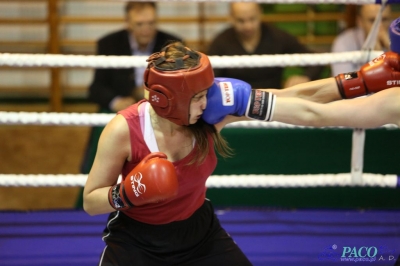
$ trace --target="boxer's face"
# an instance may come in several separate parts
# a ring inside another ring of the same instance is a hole
[[[367,36],[371,29],[374,22],[375,18],[378,14],[380,10],[381,5],[369,4],[370,5],[365,5],[361,7],[360,13],[358,19],[359,26],[363,29],[366,36]],[[388,31],[391,22],[390,11],[390,7],[386,7],[383,12],[382,15],[382,21],[380,26],[380,30]]]
[[[191,124],[195,124],[201,116],[206,107],[207,103],[207,91],[209,90],[205,90],[201,92],[196,94],[191,100],[190,107],[190,114],[189,123]]]

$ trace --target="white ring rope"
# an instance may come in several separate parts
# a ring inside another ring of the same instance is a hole
[[[363,174],[357,182],[353,181],[351,173],[343,174],[291,175],[229,175],[211,176],[205,185],[209,188],[230,188],[305,187],[334,186],[352,186],[399,187],[399,176],[393,175]],[[365,63],[367,56],[373,58],[379,56],[383,51],[374,51],[370,53],[363,51],[353,52],[312,54],[269,55],[231,56],[210,56],[210,60],[214,68],[258,67],[324,65],[344,62]],[[21,67],[78,67],[101,68],[122,68],[143,67],[147,65],[145,56],[100,56],[37,54],[20,54],[0,53],[0,66]],[[56,113],[0,112],[0,124],[17,125],[50,125],[103,126],[109,122],[115,114]],[[29,186],[33,187],[46,186],[84,186],[88,175],[34,175],[0,174],[0,186]],[[380,3],[380,1],[370,0],[259,0],[248,1],[250,2],[292,4],[297,3],[322,4],[363,4]],[[261,127],[278,128],[310,128],[275,122],[268,123],[253,121],[251,122],[242,122],[232,123],[229,127],[236,127],[257,128]],[[204,2],[204,0],[180,0],[186,2]],[[386,3],[400,3],[400,0],[390,0]],[[221,0],[218,2],[231,2],[235,0]],[[392,128],[396,125],[386,125],[385,127]],[[160,2],[168,0],[157,0]]]
[[[71,126],[105,126],[116,114],[80,113],[49,113],[41,112],[43,113],[31,112],[8,112],[0,111],[0,125],[28,125]],[[279,122],[264,122],[254,120],[256,121],[245,121],[228,124],[226,127],[233,128],[313,128],[315,127],[293,125]],[[389,124],[382,127],[396,129],[398,125]],[[344,127],[326,127],[329,128],[346,128]]]
[[[361,182],[353,185],[350,173],[342,173],[340,174],[325,174],[303,175],[213,175],[207,180],[206,185],[209,188],[241,188],[296,187],[311,187],[334,186],[338,186],[342,187],[349,186],[376,187],[386,187],[397,188],[399,176],[393,175],[384,175],[364,173]],[[47,175],[42,175],[0,174],[0,186],[11,187],[59,187],[84,186],[88,176],[83,174]]]
[[[378,0],[241,0],[244,2],[253,2],[273,4],[293,4],[297,3],[304,4],[355,4],[359,5],[368,4],[379,4],[382,2]],[[238,0],[149,0],[155,2],[197,2],[233,2]],[[400,0],[389,0],[387,4],[395,3],[399,3]],[[103,0],[106,1],[119,1],[126,2],[131,0]],[[145,0],[137,0],[140,1],[147,1]]]
[[[107,124],[116,114],[82,113],[49,113],[41,112],[43,113],[31,112],[8,112],[0,111],[0,124],[15,125],[43,125],[74,126],[103,126]]]
[[[335,63],[349,62],[356,63],[365,63],[366,58],[369,54],[364,51],[354,51],[350,52],[330,53],[285,54],[267,55],[249,55],[227,56],[208,56],[214,68],[227,68],[250,67],[274,67],[320,65],[325,65]],[[72,55],[50,54],[22,54],[0,53],[0,66],[19,67],[76,67],[99,68],[122,68],[147,67],[146,56],[111,56],[89,55]],[[382,54],[382,51],[372,51],[371,53],[374,58]]]

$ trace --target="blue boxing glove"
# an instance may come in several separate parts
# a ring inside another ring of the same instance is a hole
[[[202,117],[204,121],[210,124],[215,124],[223,120],[227,115],[244,116],[253,119],[265,121],[271,121],[275,103],[275,95],[269,92],[258,90],[253,90],[249,84],[241,80],[229,78],[221,78],[219,77],[215,79],[214,83],[207,92],[207,106],[203,113]]]
[[[390,50],[396,53],[400,54],[400,18],[396,18],[390,25],[389,30],[390,46]]]

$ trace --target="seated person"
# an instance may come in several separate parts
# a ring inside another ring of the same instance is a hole
[[[381,5],[375,4],[369,4],[365,5],[361,5],[357,6],[357,10],[356,27],[350,28],[344,31],[336,37],[333,43],[331,51],[332,53],[356,51],[360,51],[371,29],[375,19],[380,10]],[[379,50],[388,51],[389,47],[389,38],[388,31],[390,22],[391,10],[390,5],[387,5],[382,14],[382,19],[374,50]],[[338,74],[357,70],[361,65],[357,63],[345,62],[343,63],[336,63],[331,65],[332,75],[338,75]]]
[[[157,29],[156,2],[128,2],[125,7],[126,23],[126,28],[109,34],[101,38],[97,43],[97,55],[116,55],[121,56],[134,55],[147,56],[155,52],[160,50],[165,43],[171,40],[181,40],[177,37]],[[125,108],[143,98],[143,75],[145,67],[141,68],[129,69],[96,69],[94,79],[89,89],[89,100],[98,104],[101,108],[112,112],[116,112]]]
[[[262,23],[262,9],[261,5],[251,2],[236,2],[230,4],[230,11],[232,26],[221,33],[211,42],[208,51],[208,55],[217,55],[221,56],[267,54],[271,55],[278,54],[312,53],[308,48],[298,42],[296,37],[289,34],[270,24]],[[253,88],[282,88],[283,75],[284,71],[284,67],[259,67],[255,68],[217,68],[213,70],[216,77],[230,77],[244,80],[250,84]],[[299,75],[291,76],[283,87],[289,87],[293,85],[312,80],[318,79],[323,70],[323,66],[304,67],[304,75]]]
[[[157,29],[157,14],[155,2],[141,2],[127,2],[125,9],[126,28],[120,30],[109,34],[101,38],[97,43],[97,55],[105,55],[128,56],[130,55],[147,56],[159,50],[168,42],[174,40],[180,40],[178,37]],[[89,88],[89,100],[99,105],[99,112],[106,113],[114,113],[126,108],[135,103],[143,98],[143,75],[145,67],[141,68],[100,68],[95,70],[94,78]],[[88,173],[93,162],[97,147],[97,142],[104,127],[94,127],[91,132],[87,147],[81,167],[81,173]]]

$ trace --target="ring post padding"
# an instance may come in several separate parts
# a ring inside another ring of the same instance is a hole
[[[362,185],[363,181],[362,175],[363,171],[363,160],[364,152],[365,134],[365,130],[363,129],[355,129],[353,130],[352,141],[352,147],[351,168],[351,176],[352,184],[355,185]]]

